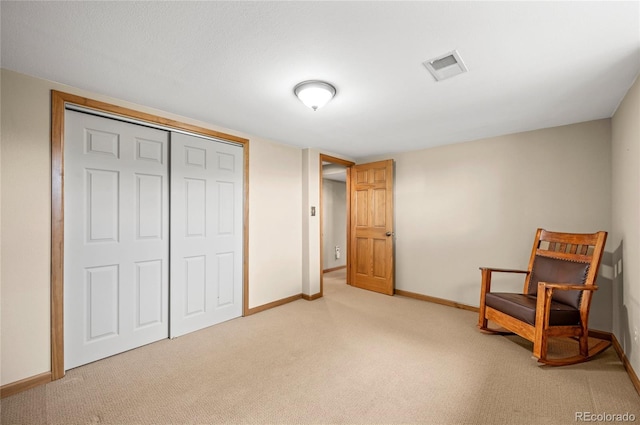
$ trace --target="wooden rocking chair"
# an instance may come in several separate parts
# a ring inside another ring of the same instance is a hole
[[[575,234],[551,232],[538,228],[527,270],[480,268],[482,276],[478,327],[484,332],[498,334],[509,334],[514,333],[533,342],[533,355],[539,362],[555,366],[572,364],[586,361],[610,346],[612,342],[602,340],[589,349],[588,342],[588,317],[593,291],[597,290],[595,282],[608,233],[602,231],[592,234]],[[523,293],[491,293],[491,280],[493,272],[526,274]],[[552,337],[570,337],[579,340],[579,355],[560,359],[547,359],[548,339]],[[489,320],[509,331],[487,328]]]

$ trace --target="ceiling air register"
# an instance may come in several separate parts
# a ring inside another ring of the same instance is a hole
[[[453,51],[426,61],[422,63],[429,71],[432,74],[436,81],[440,81],[460,74],[468,71],[468,70],[458,52],[455,50]]]

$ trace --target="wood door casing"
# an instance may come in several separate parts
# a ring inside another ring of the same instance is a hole
[[[351,170],[351,185],[350,189],[351,201],[351,254],[350,283],[354,286],[390,295],[394,294],[393,223],[393,160],[385,160],[372,163],[355,165]]]

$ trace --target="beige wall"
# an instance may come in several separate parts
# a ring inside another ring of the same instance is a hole
[[[636,373],[640,373],[640,260],[640,187],[640,78],[636,80],[612,118],[612,216],[613,226],[610,240],[612,247],[622,255],[622,264],[619,277],[615,279],[613,331],[622,346]]]
[[[250,161],[249,274],[250,288],[249,306],[253,307],[300,293],[301,259],[301,178],[302,169],[300,149],[286,146],[234,131],[105,97],[66,86],[2,70],[1,79],[1,197],[0,230],[1,234],[0,285],[1,296],[0,347],[0,381],[2,385],[50,371],[50,277],[50,89],[56,89],[232,134],[250,139]]]
[[[396,177],[395,188],[397,288],[472,305],[478,305],[479,266],[525,267],[535,227],[574,231],[611,230],[611,134],[613,130],[614,230],[608,246],[614,248],[625,239],[625,258],[630,258],[624,276],[624,306],[620,308],[614,321],[616,332],[629,333],[629,323],[640,323],[637,256],[640,243],[638,222],[640,174],[638,115],[639,90],[637,81],[612,121],[608,119],[493,138],[396,155]],[[250,139],[250,184],[249,251],[250,308],[300,293],[312,295],[320,290],[319,216],[309,217],[310,206],[319,207],[319,151],[312,149],[300,149],[53,83],[2,70],[0,208],[1,364],[1,385],[49,371],[49,240],[50,225],[49,90],[56,89],[222,131]],[[640,367],[638,344],[625,346],[637,371]],[[499,280],[496,287],[506,286],[508,282]]]
[[[250,154],[250,191],[249,256],[250,308],[301,293],[302,255],[300,248],[302,237],[302,218],[300,214],[302,198],[302,159],[300,149],[264,141],[257,143],[251,137]]]
[[[50,370],[50,279],[50,211],[49,95],[46,83],[3,71],[1,78],[2,94],[1,175],[2,211],[0,227],[2,251],[0,285],[2,293],[1,303],[0,354],[1,383],[5,384]]]
[[[476,306],[479,302],[480,266],[526,268],[536,227],[551,230],[585,232],[610,229],[610,119],[503,136],[395,155],[396,288]],[[497,280],[497,289],[521,289],[522,281],[520,277],[515,284]],[[602,315],[611,316],[610,306],[605,305]]]

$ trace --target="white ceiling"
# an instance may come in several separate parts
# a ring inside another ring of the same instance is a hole
[[[1,63],[4,68],[122,99],[290,145],[318,148],[357,159],[365,156],[412,150],[540,128],[611,117],[640,70],[640,1],[550,2],[85,2],[1,2]],[[300,80],[323,79],[336,86],[338,94],[326,107],[314,112],[295,98],[292,89]],[[436,83],[421,62],[457,49],[470,72]]]

